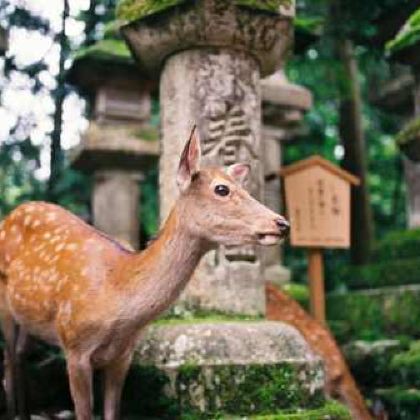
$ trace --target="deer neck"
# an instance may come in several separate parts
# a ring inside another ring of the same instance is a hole
[[[188,216],[182,211],[184,206],[180,203],[171,212],[163,228],[155,241],[144,251],[134,256],[131,266],[127,272],[131,273],[129,281],[131,294],[135,299],[134,305],[140,319],[146,322],[152,319],[174,302],[184,288],[191,277],[201,258],[211,247],[203,238],[198,237],[185,227],[185,222]]]

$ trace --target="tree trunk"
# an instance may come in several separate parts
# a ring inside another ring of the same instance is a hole
[[[348,39],[339,39],[338,44],[338,50],[343,68],[343,75],[345,81],[340,103],[340,122],[339,126],[340,136],[345,151],[343,163],[344,168],[360,178],[361,185],[352,189],[351,209],[352,213],[351,233],[352,237],[351,258],[353,264],[364,264],[368,262],[373,236],[373,228],[372,213],[370,205],[369,191],[367,183],[367,165],[365,139],[362,124],[362,101],[358,77],[358,68],[355,56],[353,43]]]
[[[63,2],[62,25],[60,33],[58,35],[58,42],[60,47],[59,68],[59,72],[57,78],[57,86],[54,93],[55,99],[55,109],[53,117],[53,130],[51,136],[50,165],[50,176],[48,184],[47,195],[48,200],[53,201],[57,201],[57,198],[55,188],[62,169],[64,159],[61,145],[61,141],[63,114],[63,105],[66,94],[65,87],[65,61],[67,57],[68,50],[66,32],[66,21],[69,15],[69,7],[68,0],[64,0]]]

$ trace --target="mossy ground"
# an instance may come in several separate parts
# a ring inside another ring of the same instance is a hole
[[[193,0],[120,0],[117,6],[116,13],[117,17],[125,21],[131,21],[143,18],[143,17],[157,13],[178,5],[185,3]],[[280,6],[283,5],[289,6],[293,4],[293,0],[233,0],[237,5],[244,6],[260,10],[271,12],[278,12]]]

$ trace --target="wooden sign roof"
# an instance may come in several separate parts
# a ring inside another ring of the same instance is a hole
[[[311,167],[318,166],[323,168],[331,173],[353,185],[359,185],[360,181],[357,177],[335,165],[329,161],[318,155],[315,155],[283,168],[279,173],[281,176],[286,177],[293,173],[300,172]]]

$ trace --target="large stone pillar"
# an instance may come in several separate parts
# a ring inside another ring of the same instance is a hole
[[[193,125],[197,124],[202,143],[204,164],[227,165],[240,161],[249,163],[252,167],[249,191],[259,199],[263,199],[264,183],[262,163],[261,120],[261,101],[260,78],[272,73],[281,64],[285,52],[289,45],[293,4],[285,1],[271,13],[254,8],[238,6],[235,1],[203,0],[192,1],[131,23],[123,28],[123,32],[141,66],[152,72],[160,71],[161,128],[160,191],[162,220],[166,218],[178,194],[175,178],[178,162],[174,157],[179,156]],[[263,314],[265,310],[265,293],[260,251],[254,247],[223,247],[205,256],[179,303],[193,310],[211,310],[252,315]]]
[[[69,80],[90,98],[91,115],[92,119],[89,128],[83,137],[80,147],[73,151],[71,158],[73,168],[80,170],[93,176],[93,189],[91,203],[94,224],[97,228],[126,245],[135,249],[139,247],[140,182],[145,171],[157,163],[158,149],[158,141],[147,141],[142,138],[145,132],[149,138],[152,129],[148,126],[151,112],[151,83],[139,74],[122,39],[105,39],[78,53],[69,74]]]
[[[262,81],[263,115],[264,133],[263,138],[264,152],[264,170],[265,180],[264,197],[266,205],[278,213],[282,212],[281,203],[281,184],[278,174],[282,164],[282,147],[283,143],[290,141],[300,134],[300,127],[304,113],[312,107],[312,96],[309,90],[301,86],[291,83],[287,79],[282,69]],[[276,246],[263,250],[264,276],[266,281],[281,284],[290,280],[290,271],[282,265],[282,255],[281,246]]]

